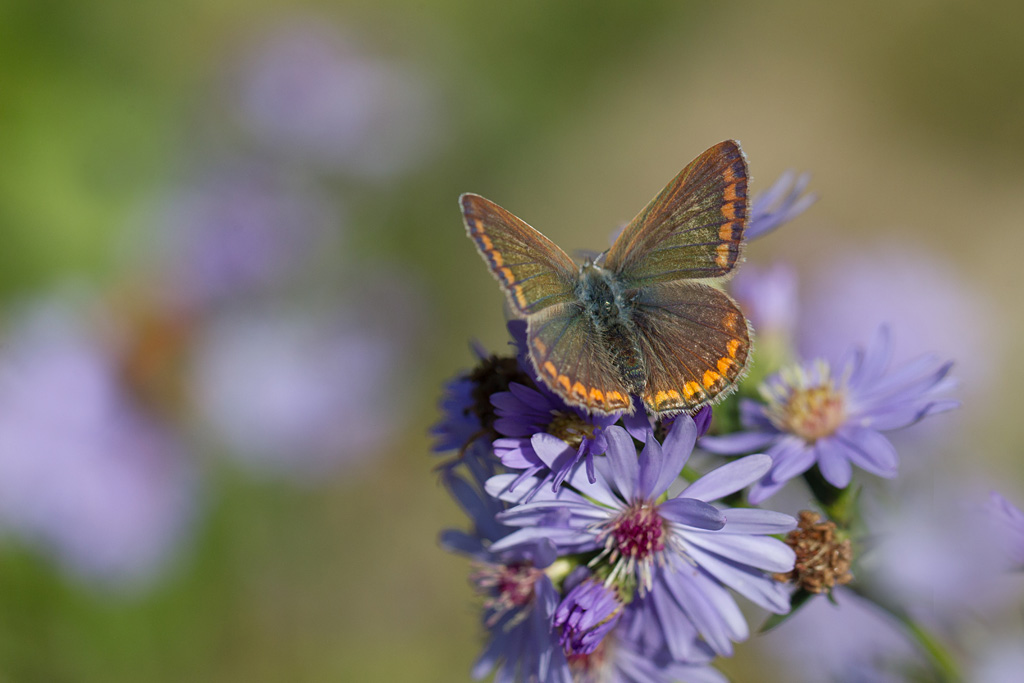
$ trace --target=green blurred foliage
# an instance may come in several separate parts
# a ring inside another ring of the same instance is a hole
[[[474,336],[497,348],[503,341],[501,298],[463,234],[454,199],[465,190],[515,200],[514,210],[568,248],[596,246],[696,153],[725,136],[742,136],[761,188],[786,166],[811,169],[822,201],[809,215],[750,251],[750,258],[811,259],[838,231],[873,240],[899,224],[905,240],[932,240],[931,248],[956,255],[966,274],[1009,311],[1012,304],[997,275],[1013,267],[1024,244],[1016,208],[1024,139],[1024,50],[1016,6],[916,3],[845,6],[804,3],[552,2],[485,3],[464,1],[143,3],[10,0],[0,5],[0,291],[9,302],[72,277],[106,284],[118,278],[118,248],[146,203],[177,171],[227,64],[249,35],[295,15],[311,14],[358,34],[381,53],[416,65],[432,78],[444,107],[440,150],[426,167],[385,187],[367,188],[349,202],[353,249],[411,271],[424,281],[432,327],[421,355],[422,375],[409,379],[419,407],[401,449],[312,489],[259,482],[207,460],[206,509],[197,511],[199,535],[158,585],[136,594],[113,594],[77,584],[10,540],[0,554],[0,681],[463,681],[480,642],[465,561],[442,554],[434,541],[441,527],[460,524],[460,515],[437,484],[426,434],[442,380],[472,360],[465,341]],[[1021,427],[1009,426],[980,440],[998,462],[1024,443]],[[725,665],[740,680],[765,680],[755,664],[740,658]],[[1016,359],[990,395],[999,396],[1024,374]],[[1023,331],[1015,314],[1002,332],[1011,337]],[[388,229],[360,234],[363,221]]]

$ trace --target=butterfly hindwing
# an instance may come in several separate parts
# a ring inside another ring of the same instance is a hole
[[[747,165],[745,157],[737,142],[728,140],[708,149],[689,164],[631,221],[607,253],[605,266],[617,274],[624,284],[634,287],[683,279],[714,279],[727,275],[738,261],[749,210],[747,194]]]
[[[550,307],[528,318],[527,339],[530,359],[535,371],[548,387],[561,396],[567,403],[596,413],[607,414],[624,410],[631,413],[632,399],[612,361],[609,351],[600,341],[600,335],[593,322],[578,303],[567,303]]]
[[[633,318],[647,367],[648,377],[646,387],[641,397],[651,413],[691,412],[730,391],[745,371],[751,346],[749,327],[740,309],[728,295],[706,284],[683,281],[654,285],[637,292]]]
[[[574,290],[578,267],[563,250],[523,221],[496,204],[478,195],[466,193],[459,198],[467,231],[491,271],[498,280],[512,307],[522,317],[553,305],[577,300]]]

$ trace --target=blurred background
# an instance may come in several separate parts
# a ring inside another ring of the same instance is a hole
[[[438,549],[437,532],[464,521],[435,476],[430,437],[443,381],[474,363],[469,341],[504,350],[503,299],[464,233],[455,198],[475,191],[504,205],[568,249],[598,249],[694,156],[725,137],[743,142],[757,193],[789,169],[810,172],[818,202],[801,217],[747,249],[748,266],[792,265],[801,299],[797,328],[808,354],[868,340],[879,323],[889,321],[902,359],[932,350],[956,360],[964,408],[903,462],[908,478],[968,477],[1024,505],[1023,429],[1014,392],[1024,381],[1020,336],[1021,187],[1024,183],[1024,15],[1018,3],[616,3],[442,1],[89,3],[7,0],[0,8],[0,679],[12,681],[463,681],[482,641],[466,561]],[[767,680],[766,657],[753,643],[722,667],[739,680]]]

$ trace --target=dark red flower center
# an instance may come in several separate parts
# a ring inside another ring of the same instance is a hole
[[[664,522],[655,508],[647,504],[634,504],[617,518],[611,532],[615,548],[620,556],[641,561],[664,549]]]

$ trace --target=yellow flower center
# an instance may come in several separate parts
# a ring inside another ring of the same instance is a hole
[[[846,408],[845,393],[836,387],[830,375],[828,365],[823,362],[815,366],[811,372],[813,376],[801,368],[789,369],[781,374],[782,382],[769,387],[763,385],[762,392],[767,402],[766,415],[781,430],[795,435],[810,443],[834,434],[846,419]]]
[[[552,411],[553,418],[546,429],[548,433],[561,439],[574,448],[578,448],[585,438],[593,438],[595,426],[586,422],[574,413],[566,413],[559,411]]]

